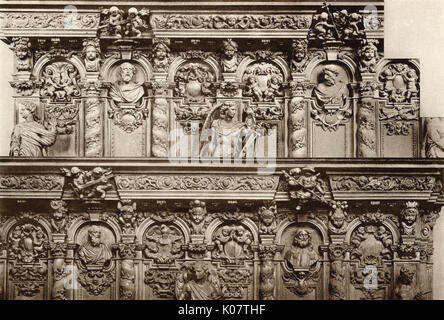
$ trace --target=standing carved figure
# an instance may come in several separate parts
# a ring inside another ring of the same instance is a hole
[[[211,140],[202,147],[201,154],[202,157],[225,157],[234,158],[243,157],[247,148],[252,147],[256,137],[256,133],[254,130],[256,121],[252,110],[248,108],[245,122],[239,121],[236,116],[237,114],[237,107],[235,103],[231,102],[224,102],[223,104],[215,108],[210,114],[205,122],[203,134],[207,134]]]
[[[20,110],[20,116],[25,120],[15,126],[11,137],[10,152],[10,156],[19,157],[37,157],[46,156],[47,152],[46,148],[51,146],[56,142],[57,134],[56,125],[46,123],[43,125],[37,122],[36,109],[36,105],[32,103],[22,103]]]
[[[118,82],[113,84],[110,90],[110,96],[115,103],[126,103],[137,104],[141,99],[144,95],[144,91],[143,84],[140,84],[135,81],[136,68],[132,63],[126,62],[121,65],[119,69],[120,73],[119,74],[121,78]]]

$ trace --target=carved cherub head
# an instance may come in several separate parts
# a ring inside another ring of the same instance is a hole
[[[24,60],[31,56],[30,47],[31,45],[28,38],[14,38],[11,47],[14,52],[19,60]]]
[[[276,205],[272,205],[268,207],[264,206],[262,206],[259,210],[259,216],[261,220],[261,221],[266,227],[271,226],[276,216]]]
[[[139,12],[138,11],[135,7],[131,7],[128,11],[128,14],[130,18],[136,18],[134,17],[138,16]]]
[[[116,16],[120,15],[120,9],[119,11],[118,7],[114,6],[112,6],[109,11],[110,15],[110,16],[114,17],[118,17]]]
[[[362,46],[358,51],[358,55],[361,59],[361,60],[369,62],[377,58],[377,52],[378,50],[376,46],[377,42],[378,41],[372,41],[374,42],[369,42]]]
[[[328,19],[328,14],[326,12],[322,12],[319,16],[319,20],[322,22],[326,22]]]
[[[292,57],[296,62],[300,62],[303,61],[307,54],[307,40],[303,39],[305,40],[294,40],[292,46]]]
[[[136,67],[132,64],[128,62],[124,62],[120,67],[120,75],[122,79],[125,83],[128,83],[132,81],[136,73]]]
[[[412,226],[415,222],[417,218],[418,212],[418,203],[414,201],[412,202],[406,202],[405,206],[402,211],[401,213],[403,222],[409,226]]]
[[[67,211],[66,205],[67,205],[65,201],[61,200],[52,200],[50,205],[53,210],[53,216],[55,220],[59,220],[62,219],[68,210]]]
[[[336,228],[338,229],[342,228],[346,220],[347,214],[345,211],[346,207],[347,209],[347,204],[339,203],[332,205],[332,209],[333,209],[330,213],[331,224]]]
[[[235,16],[231,15],[226,18],[226,22],[228,26],[233,27],[235,26],[237,20]]]
[[[222,42],[222,49],[226,58],[229,59],[233,58],[237,52],[238,51],[238,47],[237,43],[230,39],[229,39]]]
[[[311,239],[311,235],[310,232],[305,229],[301,229],[297,231],[294,236],[294,245],[299,246],[297,247],[303,248],[307,247],[310,243]]]
[[[207,212],[206,209],[206,203],[198,200],[194,201],[190,202],[190,206],[189,213],[191,219],[194,223],[199,224],[203,221]]]
[[[91,244],[91,245],[96,247],[100,245],[101,243],[101,231],[99,227],[97,226],[92,226],[88,231],[89,240]]]
[[[135,201],[133,204],[131,200],[121,200],[123,201],[119,201],[117,207],[121,215],[125,217],[132,217],[136,211],[137,205]]]

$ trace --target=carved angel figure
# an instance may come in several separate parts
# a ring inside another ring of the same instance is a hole
[[[391,64],[384,69],[378,78],[384,83],[384,89],[381,93],[383,97],[388,97],[390,102],[394,102],[401,103],[410,101],[411,97],[416,97],[418,94],[418,90],[417,86],[418,80],[418,76],[415,70],[411,68],[406,64],[400,63],[394,63],[396,64]]]
[[[238,260],[251,257],[252,255],[251,247],[252,241],[252,236],[250,231],[246,230],[243,226],[239,225],[226,225],[221,228],[213,235],[213,239],[215,246],[213,253],[213,257],[217,259],[223,259],[236,263]]]
[[[13,230],[9,235],[10,250],[9,251],[10,256],[12,259],[16,259],[20,262],[25,263],[32,263],[36,262],[36,259],[43,257],[45,253],[44,243],[47,241],[48,237],[43,231],[41,227],[30,224],[23,224],[25,225],[16,226]]]
[[[216,300],[222,298],[222,294],[220,280],[216,269],[211,265],[202,261],[197,261],[192,264],[186,264],[182,267],[181,271],[177,277],[175,288],[176,298],[179,300]]]
[[[202,139],[209,138],[208,142],[204,144],[201,150],[201,157],[213,157],[236,158],[245,157],[254,147],[254,143],[257,137],[256,128],[256,121],[253,110],[250,108],[246,110],[246,117],[245,122],[238,120],[237,113],[238,108],[234,102],[224,102],[222,105],[218,106],[211,111],[204,124],[202,134]]]
[[[91,198],[98,194],[103,200],[106,196],[106,191],[112,188],[112,184],[108,181],[113,177],[111,170],[97,167],[90,171],[85,171],[76,167],[74,167],[70,170],[62,168],[61,170],[64,175],[68,177],[72,178],[72,182],[69,184],[80,199],[86,198]]]
[[[154,258],[157,263],[165,264],[173,262],[175,258],[180,258],[183,254],[181,246],[183,243],[183,236],[177,231],[164,224],[160,225],[161,226],[156,226],[150,231],[145,235],[145,241],[146,245],[145,254],[148,258]]]
[[[36,113],[37,106],[32,103],[22,103],[19,112],[24,121],[16,125],[11,136],[10,152],[9,155],[16,157],[39,157],[46,156],[47,152],[46,148],[51,146],[56,142],[57,134],[57,129],[55,124],[49,124],[45,122],[44,125],[37,122],[38,119]]]
[[[119,37],[122,37],[122,25],[124,21],[123,16],[124,12],[117,7],[113,5],[110,9],[106,9],[102,11],[102,15],[106,16],[107,17],[104,21],[102,25],[101,24],[100,29],[107,29],[108,33],[111,35],[115,35]]]

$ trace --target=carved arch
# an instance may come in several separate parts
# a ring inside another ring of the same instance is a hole
[[[206,229],[204,236],[204,243],[209,244],[213,243],[212,237],[214,233],[225,221],[219,218],[216,218],[210,223]],[[257,226],[251,219],[247,218],[236,222],[246,227],[252,234],[254,243],[259,243],[259,235],[258,237],[259,231]]]
[[[24,221],[34,224],[36,223],[43,227],[48,237],[48,240],[51,241],[52,239],[52,231],[50,223],[45,219],[41,217],[37,219],[30,219],[28,218],[18,219],[18,217],[12,217],[6,221],[3,227],[3,229],[0,229],[1,233],[5,238],[0,240],[7,242],[8,240],[8,236],[13,227],[20,223]]]
[[[104,61],[103,65],[102,65],[100,73],[105,81],[110,81],[111,76],[117,65],[126,62],[134,63],[140,66],[144,73],[144,78],[146,82],[150,81],[154,71],[152,65],[147,58],[142,56],[135,59],[126,60],[118,59],[117,57],[113,56]]]
[[[286,229],[291,226],[294,225],[298,225],[298,223],[303,223],[308,224],[315,228],[320,234],[322,238],[322,241],[324,245],[328,245],[329,244],[329,240],[327,228],[324,223],[314,220],[309,220],[305,222],[290,221],[290,219],[286,218],[278,225],[275,239],[275,243],[282,244],[282,236]]]
[[[110,219],[105,222],[106,221],[99,221],[85,220],[81,218],[79,218],[73,223],[67,231],[67,242],[77,242],[78,235],[80,230],[86,225],[91,224],[101,224],[107,227],[111,230],[115,237],[117,243],[121,241],[121,237],[120,228],[117,223]]]
[[[245,57],[239,64],[239,65],[235,74],[236,83],[237,82],[242,82],[242,79],[247,68],[249,66],[254,63],[258,62],[260,61],[255,60],[250,57]],[[284,81],[288,81],[290,78],[291,72],[290,74],[290,69],[286,61],[281,57],[277,57],[268,61],[267,61],[277,66],[282,73],[284,80]]]
[[[137,227],[135,231],[136,237],[135,242],[139,244],[143,244],[143,237],[146,232],[150,227],[156,223],[158,222],[153,219],[150,218],[146,219]],[[182,219],[181,218],[177,218],[173,221],[169,222],[177,227],[178,227],[184,236],[185,245],[186,243],[187,245],[190,241],[190,237],[191,231],[189,227],[186,222]]]
[[[174,78],[177,72],[180,68],[183,65],[188,62],[193,61],[199,61],[203,62],[209,66],[214,74],[217,80],[221,79],[221,70],[219,64],[217,60],[210,56],[205,59],[185,59],[179,56],[174,59],[171,63],[168,72],[167,77],[167,81],[170,82],[174,82]]]
[[[393,237],[393,244],[397,244],[400,243],[400,235],[399,228],[396,226],[394,222],[388,219],[385,219],[381,224],[386,227],[389,230]],[[356,218],[350,222],[348,226],[347,231],[345,235],[345,242],[348,246],[351,242],[351,237],[356,228],[360,226],[362,223],[359,218]]]
[[[71,63],[78,71],[82,80],[86,75],[86,69],[83,63],[83,62],[78,56],[74,55],[68,58],[58,57],[52,60],[49,54],[45,54],[35,63],[32,74],[37,79],[41,79],[41,76],[43,72],[44,67],[53,62],[63,62],[63,61]]]

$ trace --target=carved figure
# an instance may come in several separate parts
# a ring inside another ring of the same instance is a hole
[[[213,252],[214,258],[219,258],[227,260],[235,263],[239,260],[251,257],[252,255],[252,250],[251,246],[253,238],[250,231],[246,230],[243,226],[239,225],[226,225],[221,228],[217,230],[213,236],[213,240],[215,244],[215,248]]]
[[[23,224],[25,225],[16,226],[9,235],[8,239],[10,244],[9,255],[11,259],[17,259],[18,262],[23,263],[35,263],[39,258],[43,258],[45,255],[45,249],[44,245],[47,241],[49,237],[45,234],[40,226],[36,226],[32,224]]]
[[[30,71],[32,67],[31,59],[32,55],[30,50],[31,44],[29,41],[29,38],[12,38],[11,48],[14,52],[17,59],[16,61],[16,65],[17,71]]]
[[[139,15],[139,11],[135,8],[133,7],[128,10],[128,21],[126,26],[125,35],[130,36],[132,36],[141,37],[142,33],[142,31],[144,28],[144,23],[142,19]]]
[[[53,210],[53,215],[51,221],[51,225],[53,228],[55,232],[60,233],[64,232],[66,227],[67,221],[66,215],[67,211],[68,211],[66,207],[67,205],[65,201],[61,200],[52,200],[50,205]]]
[[[144,91],[143,84],[137,83],[134,79],[137,71],[135,66],[129,62],[125,62],[119,67],[120,72],[120,76],[121,80],[111,86],[110,92],[110,96],[115,103],[123,103],[138,104],[145,93]]]
[[[223,50],[222,63],[223,71],[226,72],[236,72],[239,63],[238,58],[238,44],[232,40],[230,39],[229,39],[222,42],[222,52]]]
[[[316,22],[314,26],[310,31],[310,35],[322,40],[333,38],[333,31],[336,27],[334,25],[328,22],[329,17],[327,13],[326,12],[322,12],[317,18]]]
[[[375,41],[369,41],[365,43],[358,49],[358,53],[359,61],[360,64],[359,68],[361,72],[375,72],[376,70],[376,65],[378,58],[378,50],[376,46],[376,44],[379,42]]]
[[[415,202],[406,202],[405,206],[401,212],[401,229],[403,234],[408,235],[413,235],[415,234],[415,230],[416,220],[419,213],[418,207],[418,203],[414,201]]]
[[[277,208],[275,204],[274,205],[268,206],[263,206],[259,208],[259,218],[260,222],[259,227],[260,232],[264,234],[274,234],[276,231],[277,224],[276,217]]]
[[[99,226],[93,226],[89,228],[87,241],[81,245],[79,249],[77,254],[82,264],[87,267],[91,265],[96,266],[106,267],[110,263],[112,256],[111,250],[106,244],[102,242],[102,232]]]
[[[319,178],[320,173],[317,173],[314,168],[310,167],[305,167],[303,168],[294,168],[288,173],[284,171],[283,173],[285,176],[287,181],[290,186],[290,197],[293,199],[297,199],[302,204],[308,202],[309,200],[316,199],[324,202],[324,196],[325,191],[323,187],[322,182]],[[300,209],[299,205],[296,209]]]
[[[99,39],[88,39],[83,42],[83,50],[82,55],[84,59],[86,70],[90,72],[95,72],[99,71],[100,68],[101,56],[100,44]]]
[[[188,63],[180,68],[177,72],[175,76],[176,87],[174,92],[176,96],[186,97],[189,102],[202,102],[205,97],[214,95],[214,90],[212,83],[214,82],[215,78],[209,67],[202,63],[196,63]]]
[[[176,298],[179,300],[216,300],[222,298],[221,284],[215,268],[202,261],[197,261],[191,265],[187,265],[183,267],[176,280]]]
[[[206,203],[198,200],[195,200],[190,202],[190,208],[188,212],[188,216],[189,222],[193,230],[191,231],[195,234],[203,234],[204,231],[208,223],[211,218],[207,216]]]
[[[315,87],[313,91],[313,95],[316,99],[317,103],[321,106],[326,105],[331,105],[342,106],[346,104],[348,100],[349,95],[349,91],[346,85],[342,80],[338,78],[339,72],[336,66],[332,65],[328,65],[323,68],[322,73],[322,81]]]
[[[390,102],[401,103],[405,102],[409,102],[412,97],[416,97],[418,94],[418,77],[416,72],[414,69],[403,63],[395,63],[387,66],[382,72],[378,78],[383,82],[384,86],[380,94],[384,97],[388,97]]]
[[[117,206],[119,211],[119,217],[118,219],[121,225],[123,233],[129,233],[134,232],[134,231],[137,226],[137,220],[136,211],[137,205],[135,201],[133,204],[131,200],[121,200],[123,201],[119,201]]]
[[[239,121],[236,116],[238,108],[234,102],[224,102],[223,104],[213,109],[205,121],[203,128],[203,134],[209,136],[209,142],[204,145],[201,151],[201,157],[222,157],[235,158],[244,157],[248,149],[252,147],[258,134],[254,131],[256,123],[254,112],[249,108],[246,112],[247,116],[245,122]]]
[[[400,273],[398,278],[398,282],[395,288],[394,292],[396,300],[423,300],[423,296],[424,294],[419,291],[414,283],[415,271],[410,271],[407,267],[403,266],[400,269]]]
[[[100,167],[97,167],[90,171],[85,171],[74,166],[71,170],[61,169],[62,173],[66,176],[72,178],[72,182],[69,184],[80,199],[84,199],[85,197],[90,198],[94,197],[95,195],[99,195],[103,200],[106,196],[106,191],[112,188],[112,186],[108,179],[113,178],[112,171],[104,169]]]
[[[103,29],[107,29],[108,33],[111,35],[115,35],[119,37],[122,37],[122,25],[124,22],[123,15],[123,11],[118,8],[119,7],[113,6],[108,10],[108,9],[103,10],[102,14],[108,16],[108,19],[105,19],[104,24],[99,28]]]
[[[159,41],[153,48],[154,56],[153,60],[154,64],[154,68],[158,71],[165,71],[168,69],[170,60],[169,57],[170,50],[167,44],[164,42]]]
[[[430,158],[444,158],[444,117],[435,117],[431,118],[426,118],[425,123],[424,151],[425,157]]]
[[[329,231],[335,234],[342,234],[346,232],[347,224],[346,222],[347,214],[345,210],[348,207],[347,202],[343,201],[345,202],[340,202],[333,205],[331,210],[329,214],[329,218],[328,227]]]
[[[51,146],[56,142],[57,134],[56,125],[44,122],[44,125],[37,122],[37,117],[36,112],[37,106],[34,104],[29,102],[25,102],[20,105],[20,115],[24,121],[15,126],[11,136],[10,152],[9,155],[16,157],[39,157],[46,156],[47,152],[46,148]]]
[[[243,80],[245,84],[245,87],[242,94],[247,97],[252,97],[254,102],[261,102],[265,101],[269,102],[274,101],[275,97],[283,96],[283,92],[282,88],[283,78],[282,72],[273,64],[265,62],[258,62],[248,66],[243,76]]]
[[[292,53],[290,65],[292,70],[298,72],[303,72],[305,67],[307,63],[307,47],[308,41],[305,39],[301,40],[299,39],[295,39],[297,40],[293,40],[292,47]]]
[[[294,269],[298,269],[303,268],[309,269],[315,267],[319,260],[319,254],[315,251],[311,242],[311,234],[308,230],[304,229],[300,229],[294,234],[294,238],[292,246],[285,254],[284,258],[289,266]]]

